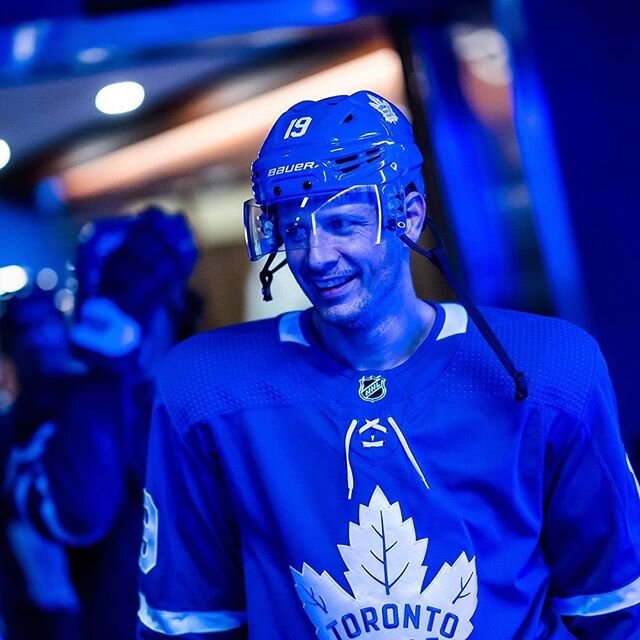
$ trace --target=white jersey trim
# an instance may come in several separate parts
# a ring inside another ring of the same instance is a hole
[[[463,306],[456,303],[440,303],[445,313],[445,317],[443,325],[436,339],[440,340],[454,335],[466,333],[468,322],[468,316],[466,311]]]
[[[171,636],[175,636],[190,633],[202,633],[221,632],[239,628],[246,623],[246,611],[209,611],[199,612],[195,611],[183,612],[164,611],[150,608],[142,592],[139,594],[140,606],[138,613],[138,618],[144,625],[153,631]]]
[[[310,346],[303,334],[300,322],[301,312],[296,311],[284,314],[281,318],[279,324],[279,336],[281,342],[293,342],[308,347]]]
[[[553,599],[553,604],[556,610],[563,616],[592,616],[601,615],[618,611],[640,604],[640,577],[622,588],[601,594],[577,596],[563,599],[559,598]]]

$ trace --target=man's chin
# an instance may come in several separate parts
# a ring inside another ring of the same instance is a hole
[[[353,304],[343,303],[336,303],[334,304],[322,304],[314,305],[315,310],[322,322],[335,327],[354,328],[360,326],[362,313],[360,309],[355,308]]]

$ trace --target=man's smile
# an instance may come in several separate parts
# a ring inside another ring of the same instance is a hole
[[[341,295],[347,290],[347,285],[355,279],[355,274],[348,274],[345,275],[315,279],[310,279],[309,282],[321,298],[333,298]]]

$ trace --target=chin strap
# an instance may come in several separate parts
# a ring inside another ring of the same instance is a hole
[[[262,287],[263,301],[272,301],[271,286],[273,279],[273,275],[287,263],[286,258],[281,261],[276,267],[272,269],[270,268],[276,257],[277,253],[274,252],[269,254],[269,255],[264,266],[260,272],[259,276]]]
[[[515,386],[515,400],[522,400],[528,397],[528,384],[524,373],[516,368],[503,346],[479,310],[471,300],[467,292],[457,280],[447,261],[441,237],[432,220],[427,218],[426,223],[433,234],[437,244],[433,249],[427,250],[419,246],[404,234],[400,235],[399,239],[410,248],[427,259],[441,272],[479,330],[506,370],[513,379]]]

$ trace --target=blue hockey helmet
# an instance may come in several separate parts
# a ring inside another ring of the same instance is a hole
[[[381,227],[396,229],[400,234],[405,226],[404,198],[406,186],[411,185],[424,195],[424,183],[421,171],[423,158],[415,142],[411,125],[400,109],[372,91],[360,91],[350,96],[336,96],[317,101],[306,101],[296,104],[280,116],[268,135],[253,166],[252,176],[254,199],[247,201],[244,208],[245,235],[250,259],[255,260],[289,247],[287,240],[289,236],[298,243],[303,235],[308,246],[313,246],[318,212],[350,200],[366,205],[379,228],[375,236],[379,242]],[[285,211],[294,222],[284,234],[278,220]],[[315,231],[300,234],[301,225]]]

